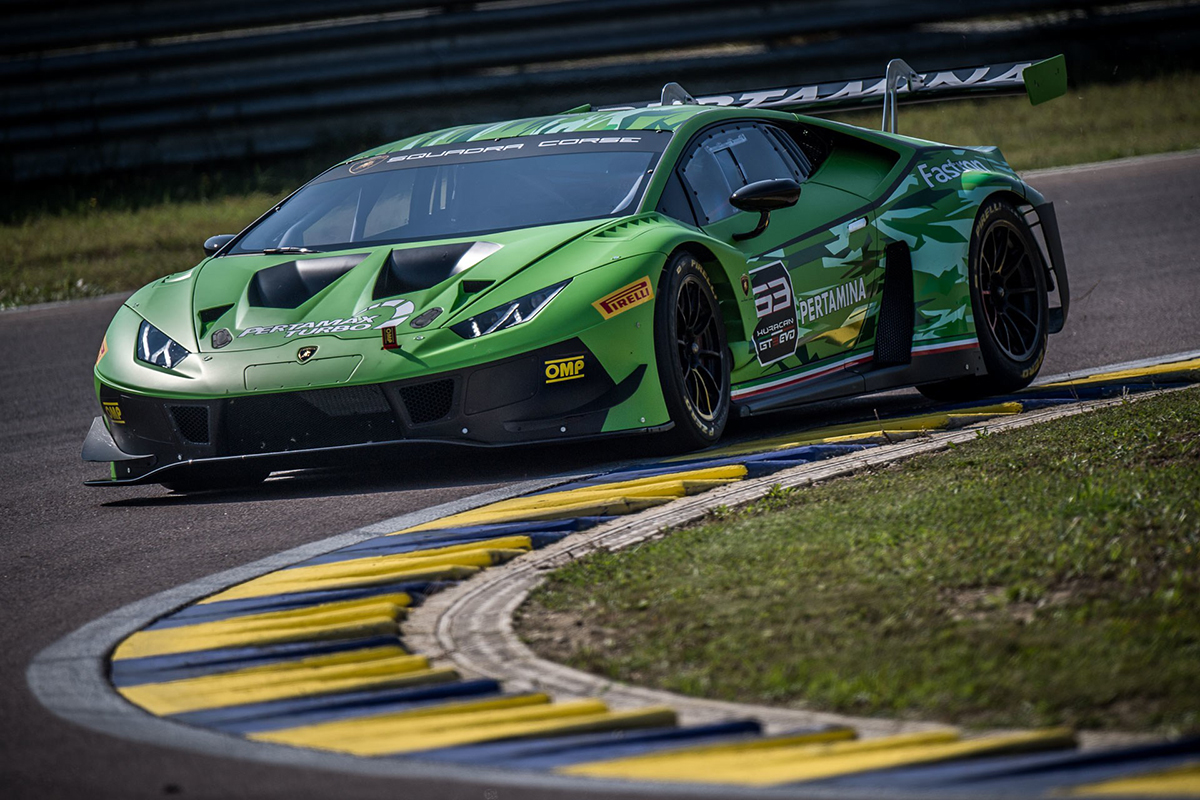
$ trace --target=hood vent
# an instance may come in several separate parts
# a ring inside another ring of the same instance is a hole
[[[468,242],[455,244],[410,248],[393,250],[380,273],[374,289],[373,299],[391,297],[428,289],[468,269],[500,249],[500,245],[489,242]]]
[[[206,335],[211,327],[233,306],[231,305],[224,305],[202,310],[198,312],[198,319],[200,323],[199,333],[199,337],[202,338]]]
[[[591,237],[599,239],[629,239],[643,232],[644,228],[654,225],[656,220],[652,217],[638,217],[612,224],[593,233]]]
[[[367,253],[309,259],[287,262],[258,271],[251,280],[248,289],[248,303],[253,307],[287,309],[297,308],[355,267],[367,257]]]

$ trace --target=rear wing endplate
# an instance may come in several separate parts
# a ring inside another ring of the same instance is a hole
[[[1042,61],[1028,61],[918,73],[898,58],[889,62],[885,75],[881,77],[783,87],[693,98],[677,84],[667,84],[660,100],[603,107],[596,110],[628,110],[686,104],[768,109],[811,114],[884,105],[884,130],[896,131],[896,105],[996,95],[1026,94],[1034,106],[1066,93],[1066,68],[1064,56],[1059,55]]]

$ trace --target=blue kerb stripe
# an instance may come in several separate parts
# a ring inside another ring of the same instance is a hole
[[[501,693],[501,686],[496,680],[482,679],[443,684],[427,687],[400,688],[357,691],[264,702],[184,713],[168,717],[173,720],[234,733],[243,733],[292,727],[306,723],[298,720],[314,719],[324,713],[349,716],[376,713],[397,703],[441,702]]]
[[[456,690],[453,694],[442,693],[431,696],[380,702],[369,705],[354,705],[296,713],[287,713],[277,716],[232,724],[221,729],[228,732],[243,735],[295,728],[326,723],[348,721],[382,715],[443,706],[454,703],[526,696],[530,693],[510,693],[479,691],[473,689],[466,692]]]
[[[1082,751],[1075,750],[1023,755],[986,757],[934,765],[889,769],[843,776],[802,784],[808,786],[851,788],[887,788],[927,791],[941,790],[961,795],[1003,791],[1026,797],[1040,795],[1051,790],[1169,768],[1195,758],[1200,752],[1200,736],[1175,741],[1117,749]]]
[[[202,676],[279,662],[366,648],[401,645],[397,636],[377,636],[345,640],[290,643],[257,647],[228,648],[110,661],[110,680],[116,687],[122,687]]]
[[[575,530],[547,531],[516,530],[500,534],[485,532],[449,537],[441,541],[421,543],[410,543],[405,536],[391,536],[372,541],[374,547],[352,550],[337,550],[291,566],[287,569],[343,562],[358,559],[381,556],[396,555],[491,540],[500,536],[524,535],[530,537],[532,548],[537,549],[550,545],[575,532]]]
[[[1022,401],[1026,398],[1056,398],[1084,400],[1119,396],[1125,392],[1136,393],[1174,387],[1191,385],[1193,381],[1181,380],[1176,377],[1160,380],[1138,377],[1135,382],[1116,381],[1109,383],[1085,386],[1040,388],[1036,387],[1026,390],[1019,395],[1015,395],[1012,399]]]
[[[538,522],[522,522],[500,523],[431,530],[397,535],[385,535],[360,542],[301,563],[306,564],[325,563],[321,560],[331,555],[336,560],[375,554],[379,551],[394,552],[405,552],[394,548],[404,548],[421,549],[448,546],[460,542],[514,535],[530,535],[538,533],[569,533],[585,530],[613,518],[606,516],[585,516],[564,520],[553,520]]]
[[[782,460],[794,462],[793,465],[818,461],[865,449],[874,445],[856,444],[815,444],[751,454],[677,462],[667,466],[660,465],[626,468],[550,490],[534,493],[530,496],[572,489],[602,486],[607,484],[652,477],[667,476],[682,472],[732,465],[745,465],[749,469],[752,463],[767,460]]]
[[[402,582],[355,588],[320,590],[216,602],[189,606],[159,620],[143,630],[164,629],[272,612],[295,610],[311,606],[403,592],[409,594],[416,605],[427,595],[453,584],[453,582],[421,582]]]
[[[492,765],[521,769],[551,769],[584,762],[603,760],[711,743],[715,740],[733,740],[759,736],[762,728],[757,721],[747,719],[687,728],[663,728],[609,732],[523,740],[514,740],[421,751],[421,758],[454,763]]]

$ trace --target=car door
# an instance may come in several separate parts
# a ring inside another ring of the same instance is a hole
[[[682,158],[680,173],[701,227],[710,235],[736,248],[746,260],[749,290],[754,302],[756,325],[743,352],[734,351],[734,399],[749,392],[760,393],[782,385],[823,377],[870,357],[854,352],[871,311],[875,266],[873,222],[862,198],[838,188],[806,182],[815,166],[783,129],[754,122],[727,123],[705,131]],[[795,206],[772,212],[767,230],[751,239],[737,240],[733,234],[753,230],[758,214],[738,211],[729,204],[729,195],[741,186],[761,180],[787,177],[802,183],[801,197]]]

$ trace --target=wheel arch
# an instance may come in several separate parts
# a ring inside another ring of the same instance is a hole
[[[693,241],[684,241],[675,245],[664,261],[664,269],[679,252],[687,252],[697,259],[707,274],[715,292],[721,309],[722,318],[726,331],[727,342],[748,340],[742,318],[740,305],[736,292],[734,281],[726,267],[710,248],[699,242]]]

